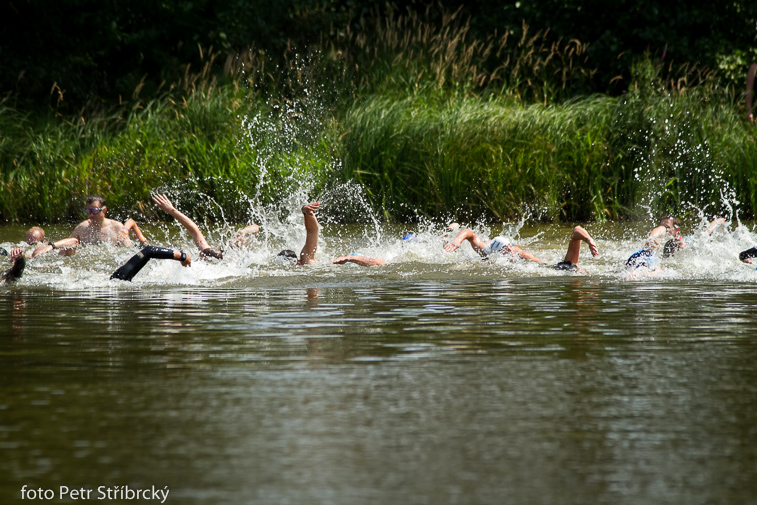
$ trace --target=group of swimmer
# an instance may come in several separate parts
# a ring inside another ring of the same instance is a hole
[[[28,258],[35,258],[54,250],[65,256],[73,256],[78,246],[105,243],[128,247],[133,245],[131,238],[132,233],[143,248],[112,274],[111,279],[130,280],[152,259],[171,259],[188,268],[193,260],[183,251],[150,245],[133,219],[122,222],[106,218],[107,208],[104,196],[92,195],[85,200],[85,211],[88,218],[77,226],[68,238],[55,241],[46,240],[44,229],[35,226],[27,231],[25,239],[28,244],[37,246],[29,256],[20,248],[15,248],[9,253],[0,247],[0,254],[10,255],[12,266],[1,274],[0,281],[14,281],[22,276]],[[665,258],[686,247],[680,228],[680,219],[670,216],[661,218],[660,224],[651,231],[643,247],[627,260],[626,267],[631,270],[642,269],[646,275],[662,272],[656,263],[661,252]],[[442,237],[448,239],[456,235],[443,246],[444,251],[455,253],[466,240],[478,254],[486,258],[496,254],[543,264],[548,264],[534,255],[513,244],[509,238],[502,236],[486,241],[469,229],[452,222]],[[320,207],[319,201],[302,206],[306,236],[305,242],[298,256],[293,250],[284,250],[278,253],[277,258],[292,265],[306,265],[315,263],[319,234],[319,226],[316,214]],[[200,261],[209,258],[223,259],[223,250],[210,246],[195,222],[174,207],[169,198],[161,194],[155,194],[152,198],[157,207],[171,216],[189,232],[198,250]],[[578,266],[582,242],[587,244],[593,257],[599,254],[597,243],[583,227],[577,226],[572,230],[564,260],[549,267],[559,270],[586,273],[584,269]],[[334,264],[352,263],[366,267],[386,264],[383,258],[358,255],[336,257]],[[239,230],[228,246],[233,248],[242,246],[248,237],[259,233],[259,225],[251,224]],[[740,260],[747,263],[757,262],[757,247],[740,253]],[[711,234],[717,226],[725,222],[725,218],[716,218],[710,224],[705,233]]]

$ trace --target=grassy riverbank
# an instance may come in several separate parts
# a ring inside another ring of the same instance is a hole
[[[84,112],[77,117],[30,117],[15,110],[8,100],[0,103],[0,220],[39,223],[79,220],[83,197],[96,191],[105,195],[114,217],[156,218],[149,201],[150,192],[165,191],[182,196],[182,207],[196,217],[245,221],[257,208],[292,198],[318,198],[341,183],[354,180],[363,185],[375,213],[397,220],[413,220],[416,216],[507,219],[526,213],[544,220],[622,219],[662,211],[720,213],[737,200],[742,217],[757,216],[757,151],[754,128],[744,120],[738,92],[718,85],[714,78],[679,70],[680,80],[669,82],[670,72],[646,60],[634,66],[631,90],[621,97],[585,96],[580,90],[592,71],[581,66],[581,42],[551,45],[543,32],[516,40],[505,36],[481,41],[468,39],[467,25],[452,18],[435,27],[411,16],[369,28],[362,34],[347,34],[306,58],[291,52],[280,66],[273,69],[265,56],[252,51],[226,63],[226,76],[219,83],[214,76],[212,55],[200,73],[190,73],[157,98],[142,101],[137,88],[130,102],[108,111]]]

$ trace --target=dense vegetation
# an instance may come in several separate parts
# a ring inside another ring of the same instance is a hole
[[[28,2],[5,3],[0,9],[16,9],[15,34],[6,25],[0,39],[0,61],[22,75],[4,72],[0,83],[7,92],[0,104],[0,219],[39,222],[79,219],[82,196],[92,192],[105,193],[117,215],[153,218],[148,194],[156,189],[184,195],[183,208],[200,217],[246,220],[258,209],[296,197],[337,199],[340,184],[356,180],[377,212],[393,219],[410,220],[420,216],[506,219],[527,213],[539,218],[573,220],[630,218],[648,212],[724,212],[737,201],[743,217],[757,214],[757,149],[753,127],[744,119],[743,78],[755,44],[756,8],[739,2],[708,6],[665,4],[654,27],[650,10],[638,3],[608,7],[573,1],[507,4],[479,1],[455,12],[452,1],[427,9],[419,2],[403,12],[376,2],[294,0],[284,4],[258,1],[228,2],[222,9],[212,2],[94,2],[79,0],[65,7]],[[706,18],[708,34],[694,37]]]

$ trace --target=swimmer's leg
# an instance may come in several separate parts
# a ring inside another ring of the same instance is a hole
[[[175,259],[181,261],[183,265],[191,260],[183,253],[178,253],[170,249],[153,246],[147,246],[131,258],[111,275],[110,279],[115,279],[131,281],[136,274],[147,264],[149,260],[153,258],[158,259]],[[179,258],[175,257],[179,254]]]

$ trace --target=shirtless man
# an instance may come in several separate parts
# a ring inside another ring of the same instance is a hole
[[[508,237],[498,237],[486,242],[481,239],[470,229],[463,229],[456,238],[443,247],[446,252],[456,252],[461,246],[463,241],[469,241],[474,250],[482,256],[487,256],[497,253],[514,257],[518,257],[538,263],[546,263],[530,253],[512,244]],[[572,232],[567,251],[563,261],[551,266],[555,269],[587,273],[578,264],[581,246],[581,242],[585,242],[589,246],[592,256],[597,256],[599,252],[596,243],[586,230],[579,226],[575,226]]]
[[[61,249],[61,254],[68,256],[74,255],[77,246],[81,244],[86,245],[94,245],[104,243],[108,243],[116,245],[129,247],[133,244],[129,238],[129,228],[119,222],[105,217],[107,210],[105,199],[99,195],[92,195],[87,198],[85,208],[88,218],[77,226],[69,238],[49,243],[39,247],[33,252],[32,257],[35,258],[54,249]]]

